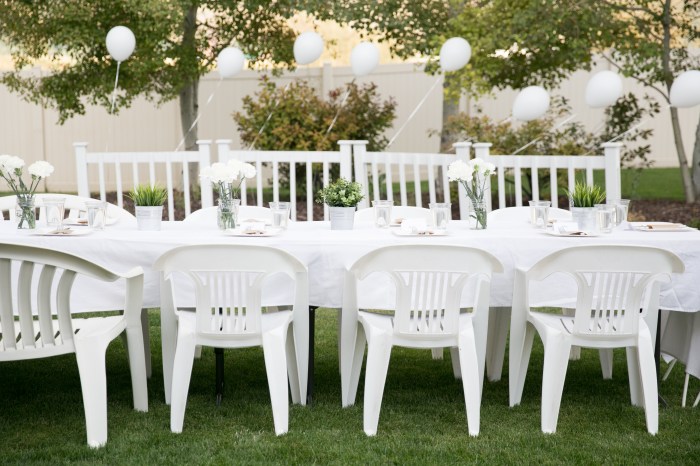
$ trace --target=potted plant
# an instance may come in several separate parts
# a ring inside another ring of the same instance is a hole
[[[163,212],[163,204],[167,198],[167,192],[165,188],[157,185],[141,185],[134,188],[127,196],[132,199],[135,205],[135,214],[139,230],[160,230],[161,223]]]
[[[330,210],[331,230],[345,230],[353,228],[354,215],[357,205],[363,198],[362,188],[359,183],[349,181],[343,178],[339,178],[334,182],[318,191],[317,195],[316,202],[328,205]]]
[[[587,185],[583,183],[577,182],[573,190],[565,192],[569,198],[573,221],[577,222],[578,228],[582,231],[594,231],[596,228],[596,214],[595,205],[603,203],[605,199],[605,191],[596,185]]]

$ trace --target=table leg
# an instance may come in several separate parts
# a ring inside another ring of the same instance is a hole
[[[315,367],[314,363],[315,343],[315,313],[318,306],[309,306],[309,342],[308,365],[308,371],[307,400],[307,404],[311,403],[313,399],[314,389],[314,377]]]

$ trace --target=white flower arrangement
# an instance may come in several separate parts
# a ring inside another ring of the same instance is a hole
[[[255,176],[257,172],[255,168],[252,164],[243,162],[236,160],[231,160],[226,164],[219,162],[213,163],[211,166],[203,168],[199,177],[208,179],[216,185],[222,183],[233,183],[239,180],[239,187],[244,178],[251,178]]]
[[[18,157],[5,154],[0,156],[0,176],[5,180],[16,195],[19,196],[29,197],[33,196],[41,180],[51,175],[55,168],[49,163],[45,161],[38,161],[31,164],[27,170],[31,176],[31,182],[27,185],[22,178],[22,170],[25,165],[25,161]]]
[[[467,195],[472,203],[473,211],[472,216],[477,220],[477,228],[486,228],[486,208],[483,206],[486,183],[489,176],[495,172],[496,168],[494,164],[485,161],[479,158],[475,158],[467,162],[460,160],[454,162],[449,165],[447,171],[447,176],[450,181],[459,181],[464,187]]]

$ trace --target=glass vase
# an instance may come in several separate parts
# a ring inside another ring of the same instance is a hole
[[[233,199],[229,197],[221,197],[218,202],[217,215],[217,224],[220,230],[234,229],[236,226],[238,210],[240,203],[240,199]]]
[[[472,229],[482,230],[487,228],[487,207],[485,201],[482,199],[471,199],[471,207],[470,218],[474,219],[473,224],[470,220],[470,225]]]
[[[15,217],[18,229],[36,229],[36,219],[35,200],[34,196],[28,195],[17,195],[17,202],[15,210]]]

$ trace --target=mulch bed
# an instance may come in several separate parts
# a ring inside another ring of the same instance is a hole
[[[630,206],[629,219],[633,221],[664,221],[681,223],[697,227],[700,220],[700,202],[690,204],[680,201],[658,200],[632,200]]]

